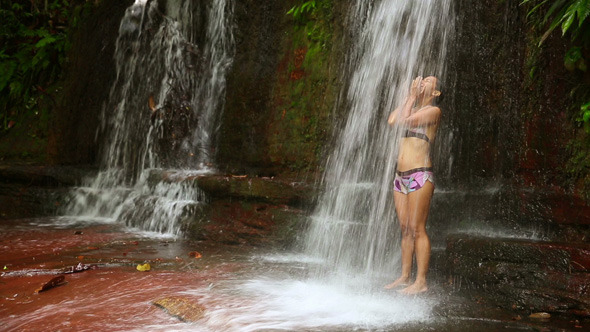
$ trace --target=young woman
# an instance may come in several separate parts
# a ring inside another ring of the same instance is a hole
[[[430,158],[430,149],[435,137],[442,111],[437,107],[432,105],[433,100],[440,95],[440,91],[436,90],[438,81],[436,77],[430,76],[425,78],[419,77],[413,80],[409,95],[404,103],[393,111],[387,120],[390,125],[400,125],[405,129],[401,143],[397,163],[397,168],[394,183],[394,202],[401,229],[402,272],[400,277],[392,283],[385,286],[388,290],[399,286],[407,286],[399,292],[407,294],[416,294],[427,290],[426,276],[428,268],[431,250],[429,237],[426,233],[426,225],[430,204],[434,189],[432,166]],[[414,255],[416,256],[417,274],[414,283],[410,284],[410,277]]]

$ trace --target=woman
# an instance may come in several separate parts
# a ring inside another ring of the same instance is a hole
[[[388,290],[399,286],[407,286],[399,292],[407,294],[415,294],[428,290],[426,279],[431,249],[429,237],[426,233],[426,224],[430,203],[434,189],[432,166],[430,158],[430,149],[435,137],[442,111],[437,107],[432,105],[433,100],[440,95],[440,91],[436,90],[438,81],[436,77],[430,76],[425,78],[419,77],[413,80],[409,95],[404,103],[392,112],[388,120],[389,125],[399,124],[405,128],[399,152],[394,183],[394,202],[402,233],[401,247],[402,255],[402,272],[400,277],[392,283],[385,286]],[[417,271],[416,279],[413,284],[409,285],[414,253],[416,255]]]

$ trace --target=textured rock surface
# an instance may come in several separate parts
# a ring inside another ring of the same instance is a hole
[[[204,317],[205,308],[201,305],[190,299],[182,297],[168,297],[166,298],[159,299],[153,302],[154,305],[163,309],[169,314],[178,318],[183,321],[188,322],[195,322]]]
[[[590,316],[590,245],[510,239],[474,237],[463,235],[449,237],[447,249],[448,267],[451,278],[458,288],[468,292],[473,291],[485,300],[505,308],[509,308],[534,311],[565,312],[583,316]]]
[[[40,166],[23,164],[11,165],[0,165],[0,218],[7,219],[54,215],[63,202],[63,198],[68,192],[70,187],[81,183],[82,179],[93,172],[93,169],[84,168],[49,166]]]
[[[286,247],[293,245],[297,236],[306,224],[306,217],[304,211],[284,205],[278,205],[261,202],[246,201],[227,198],[215,200],[208,204],[204,205],[190,218],[185,221],[184,232],[189,238],[226,244],[239,245],[244,244],[257,246],[266,245],[275,245]]]
[[[61,164],[91,164],[97,160],[98,147],[95,137],[104,101],[108,99],[110,87],[115,77],[116,72],[113,58],[120,22],[126,8],[134,2],[130,0],[106,0],[97,2],[95,11],[81,22],[79,29],[73,38],[73,46],[71,51],[68,55],[69,62],[64,87],[64,92],[53,114],[48,142],[48,158],[51,162]]]
[[[286,204],[296,206],[300,206],[310,202],[313,198],[314,192],[309,184],[292,182],[276,179],[253,177],[217,176],[202,176],[195,179],[196,185],[206,193],[212,197],[232,197],[241,198],[247,200],[255,200],[277,204]]]

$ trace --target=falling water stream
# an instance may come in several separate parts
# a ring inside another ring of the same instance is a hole
[[[165,1],[163,5],[157,1],[137,0],[127,10],[120,26],[115,55],[117,76],[101,115],[101,126],[96,138],[102,143],[100,173],[74,192],[72,202],[66,208],[65,214],[86,218],[118,221],[142,230],[178,236],[183,218],[189,215],[203,198],[198,189],[186,184],[162,180],[161,172],[164,168],[170,180],[175,174],[194,175],[212,171],[213,136],[217,117],[223,109],[226,73],[231,65],[234,45],[232,30],[232,2],[228,0],[207,2],[183,1]]]
[[[399,240],[392,197],[392,185],[401,131],[387,126],[386,120],[390,112],[407,97],[411,80],[417,76],[436,76],[444,82],[446,46],[452,24],[450,1],[382,1],[369,4],[359,0],[353,21],[362,22],[356,35],[355,48],[349,55],[349,86],[346,92],[346,103],[349,107],[348,116],[336,141],[336,147],[328,159],[322,185],[326,188],[312,217],[313,221],[306,243],[306,252],[324,261],[320,274],[332,278],[336,272],[341,272],[344,280],[360,273],[368,280],[383,273],[392,275],[392,266],[397,266],[398,257],[391,246]]]

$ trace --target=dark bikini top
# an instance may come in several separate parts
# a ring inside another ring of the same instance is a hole
[[[430,143],[430,141],[428,137],[425,133],[424,130],[418,127],[419,128],[411,129],[407,129],[404,134],[403,137],[413,137],[418,138],[424,140],[429,143]]]

